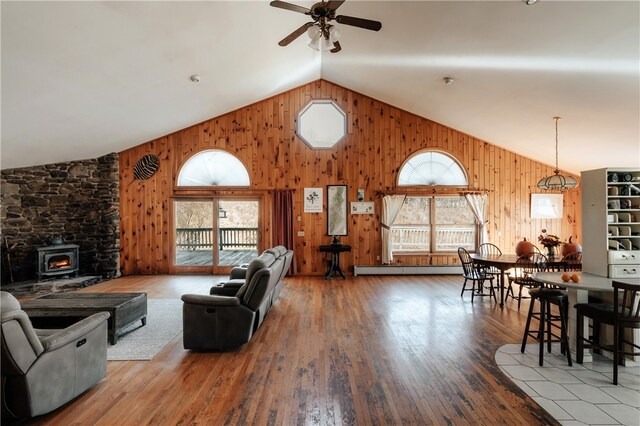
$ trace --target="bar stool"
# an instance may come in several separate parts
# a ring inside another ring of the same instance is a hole
[[[541,287],[529,290],[531,300],[521,347],[521,352],[524,353],[528,337],[532,337],[539,342],[539,365],[543,367],[544,344],[547,343],[547,351],[551,353],[551,342],[561,342],[561,353],[566,355],[569,367],[573,365],[570,352],[567,331],[568,305],[568,297],[566,292],[558,289]],[[530,331],[531,318],[536,318],[539,322],[539,326],[537,331]],[[551,305],[557,306],[559,312],[557,316],[551,313]],[[540,310],[535,312],[535,307],[536,300],[540,305]],[[553,332],[552,328],[560,329],[560,335]]]
[[[613,352],[613,384],[618,385],[618,366],[622,361],[624,355],[639,356],[640,346],[631,341],[625,340],[624,329],[640,329],[640,284],[635,284],[613,281],[612,285],[614,290],[613,305],[600,303],[584,303],[574,305],[577,313],[576,324],[577,332],[576,336],[577,346],[576,362],[582,365],[584,349],[590,347],[601,349]],[[614,341],[612,345],[600,341],[600,324],[612,325],[614,330]],[[584,316],[593,320],[593,336],[583,337]],[[624,349],[627,344],[629,349]]]

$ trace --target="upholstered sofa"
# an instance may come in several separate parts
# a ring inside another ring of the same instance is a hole
[[[42,330],[34,329],[26,313],[22,310],[19,301],[9,293],[2,291],[0,300],[1,318],[0,336],[1,340],[2,418],[20,418],[41,415],[54,410],[70,401],[95,385],[106,375],[107,357],[107,321],[109,313],[101,312],[84,319],[62,330]]]
[[[183,303],[183,345],[185,349],[221,351],[238,347],[248,342],[259,327],[279,295],[282,287],[282,281],[286,272],[285,265],[290,265],[293,253],[285,249],[284,252],[270,250],[263,253],[246,267],[243,273],[244,278],[237,278],[213,287],[210,295],[187,294],[182,296]]]
[[[246,282],[246,275],[249,264],[234,267],[231,271],[228,280],[220,282],[214,285],[210,290],[210,295],[235,296],[237,292]],[[286,247],[280,245],[266,250],[263,252],[271,254],[276,258],[282,257],[284,260],[284,265],[282,271],[282,275],[278,281],[274,294],[273,302],[278,299],[282,287],[283,279],[288,272],[292,262],[293,256],[293,251],[286,249]]]

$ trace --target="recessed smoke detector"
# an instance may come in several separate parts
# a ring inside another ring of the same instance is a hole
[[[190,81],[195,82],[193,83],[198,83],[200,80],[200,76],[196,74],[190,76]]]

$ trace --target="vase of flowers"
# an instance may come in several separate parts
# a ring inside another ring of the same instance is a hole
[[[546,229],[543,229],[540,236],[539,234],[538,240],[543,246],[546,250],[547,257],[551,258],[555,257],[555,248],[562,244],[558,236],[551,234],[547,233]]]

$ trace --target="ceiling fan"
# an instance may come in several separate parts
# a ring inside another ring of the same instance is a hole
[[[338,0],[322,1],[314,4],[310,9],[279,0],[275,0],[270,3],[271,6],[305,14],[310,16],[314,22],[307,22],[287,36],[278,43],[281,46],[286,46],[306,32],[311,39],[310,47],[319,50],[319,43],[323,40],[328,46],[327,50],[333,53],[338,53],[341,49],[339,41],[340,31],[329,22],[334,20],[338,23],[357,27],[374,31],[379,31],[382,26],[381,22],[360,18],[342,15],[336,15],[336,11],[342,4],[346,0]]]

